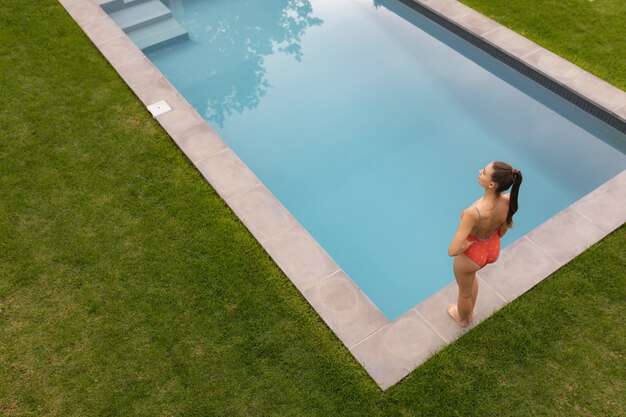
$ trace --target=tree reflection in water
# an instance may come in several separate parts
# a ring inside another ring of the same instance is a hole
[[[255,108],[271,86],[266,77],[264,58],[275,53],[284,53],[292,56],[299,62],[302,58],[301,39],[308,28],[323,24],[322,20],[313,16],[312,6],[308,0],[263,0],[261,6],[254,0],[172,0],[170,4],[177,18],[189,31],[192,42],[181,44],[167,52],[179,68],[170,70],[164,68],[166,73],[174,73],[174,84],[187,96],[206,119],[222,127],[227,117],[233,113]],[[199,60],[191,54],[203,54]],[[160,52],[155,52],[157,60]]]

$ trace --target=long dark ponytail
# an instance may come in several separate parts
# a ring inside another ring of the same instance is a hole
[[[519,189],[523,179],[521,171],[512,168],[512,166],[503,162],[494,162],[493,167],[494,171],[492,175],[492,181],[497,184],[496,193],[499,195],[511,187],[509,208],[506,222],[509,228],[513,226],[513,215],[518,211],[518,199]]]

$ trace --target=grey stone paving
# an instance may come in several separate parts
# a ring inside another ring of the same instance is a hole
[[[454,281],[435,294],[413,308],[420,314],[420,315],[433,329],[438,334],[447,342],[453,341],[463,334],[467,332],[500,308],[506,303],[505,299],[483,280],[478,277],[479,287],[479,292],[476,306],[473,315],[473,322],[464,328],[459,327],[447,314],[447,305],[457,301],[457,286]]]
[[[202,174],[211,184],[222,198],[226,200],[237,195],[247,191],[261,184],[258,179],[231,149],[227,148],[222,151],[212,156],[197,163],[196,166]]]
[[[493,45],[499,47],[513,56],[519,58],[523,57],[540,48],[538,45],[513,31],[503,26],[498,26],[498,27],[484,34],[483,38]]]
[[[265,241],[261,242],[263,246],[299,290],[304,291],[339,270],[338,266],[332,259],[302,227],[298,225]]]
[[[222,140],[217,133],[204,122],[201,122],[177,133],[173,139],[190,160],[195,164],[214,155],[219,152],[226,149],[227,145]]]
[[[527,234],[526,237],[547,255],[561,264],[565,264],[587,248],[604,237],[604,233],[600,228],[581,216],[572,208],[568,208],[551,218],[540,227]]]
[[[395,321],[386,325],[354,346],[350,350],[357,359],[383,390],[396,383],[445,345],[445,340],[435,332],[432,328],[415,310],[411,309]]]
[[[549,51],[541,48],[522,57],[522,60],[529,64],[537,70],[546,75],[563,84],[584,73],[583,70],[572,63]]]
[[[183,99],[168,101],[168,102],[172,110],[156,117],[159,122],[171,136],[176,136],[176,134],[204,122],[204,120],[187,101]]]
[[[450,284],[394,321],[390,322],[236,155],[204,121],[144,55],[92,0],[58,0],[146,106],[165,99],[173,110],[156,117],[159,122],[207,180],[240,218],[279,266],[383,390],[395,384],[446,344],[454,340],[510,301],[521,295],[592,244],[626,222],[626,170],[502,251],[499,261],[481,270],[478,275],[480,291],[472,325],[462,330],[446,313],[446,305],[456,300],[456,283]],[[626,93],[616,88],[488,18],[453,0],[416,0],[507,53],[626,120]]]
[[[279,234],[297,225],[297,221],[269,190],[264,185],[260,185],[227,201],[230,206],[233,210],[243,221],[259,242],[263,242],[270,238]]]
[[[125,80],[128,85],[132,87],[145,85],[150,83],[161,76],[161,73],[154,66],[151,61],[142,55],[142,57],[127,63],[116,68],[121,77]]]
[[[590,99],[594,102],[609,110],[615,110],[626,104],[626,93],[616,88],[610,84],[602,80],[587,72],[582,73],[566,82],[566,85]]]
[[[133,60],[143,57],[143,53],[133,44],[129,42],[127,37],[125,35],[111,39],[96,45],[100,51],[111,64],[114,68],[128,63]]]
[[[389,322],[386,318],[343,271],[339,271],[326,278],[302,292],[304,296],[342,341],[349,348]]]
[[[577,203],[572,206],[572,209],[598,227],[606,234],[614,230],[626,222],[626,171],[624,171],[613,179],[581,199]]]
[[[124,35],[121,29],[107,16],[103,16],[101,17],[83,24],[83,29],[90,39],[95,45],[101,45],[106,42]]]

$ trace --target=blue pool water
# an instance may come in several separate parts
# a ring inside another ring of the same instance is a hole
[[[397,1],[333,0],[172,0],[168,3],[193,40],[147,53],[151,60],[302,224],[389,319],[393,319],[454,280],[447,248],[459,220],[461,211],[479,197],[482,190],[476,183],[477,171],[493,160],[507,161],[525,173],[515,228],[503,239],[506,246],[626,168],[626,137],[440,28]]]

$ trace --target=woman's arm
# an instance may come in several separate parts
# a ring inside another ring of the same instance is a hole
[[[478,222],[478,215],[473,211],[469,209],[462,217],[460,223],[448,249],[449,256],[458,256],[467,250],[476,241],[468,241],[466,240],[475,224]]]

